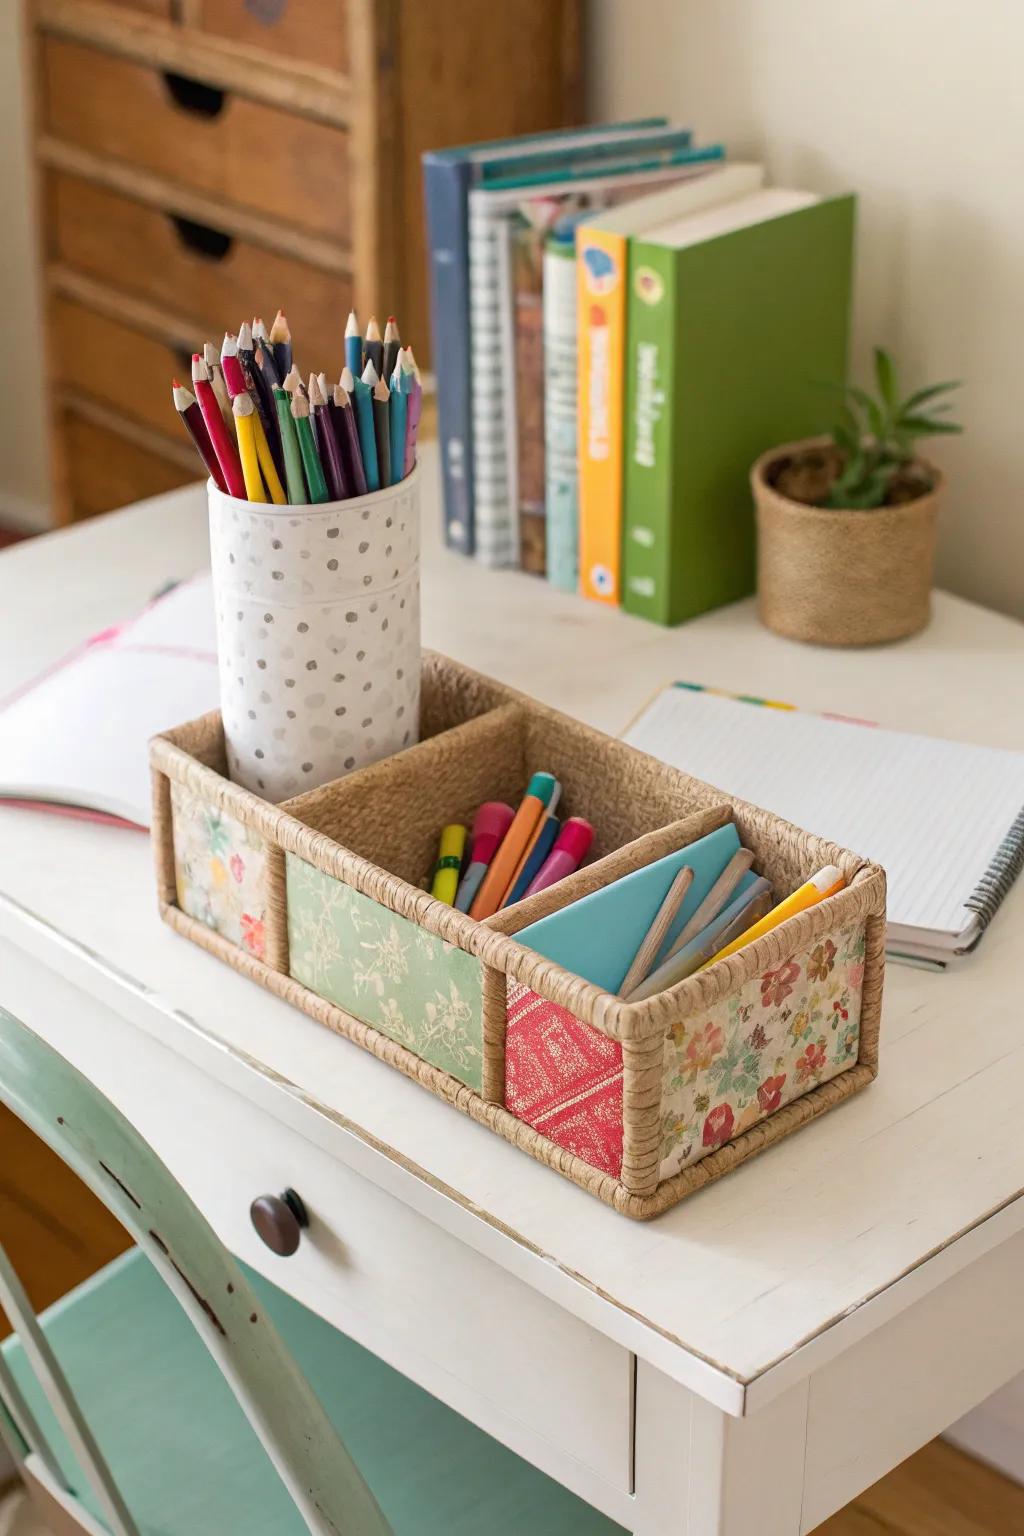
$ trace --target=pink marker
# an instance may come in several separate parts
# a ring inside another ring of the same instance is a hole
[[[578,868],[588,853],[593,837],[593,826],[583,818],[574,817],[566,820],[551,852],[527,890],[526,895],[530,896],[553,885]]]
[[[468,912],[494,855],[504,838],[515,816],[514,808],[502,802],[484,802],[476,812],[471,831],[470,862],[459,885],[455,902],[456,910]]]

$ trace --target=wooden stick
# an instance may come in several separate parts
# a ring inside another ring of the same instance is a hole
[[[740,849],[731,859],[702,902],[693,913],[667,954],[666,960],[675,954],[713,920],[723,909],[745,873],[751,868],[754,856],[750,850]]]
[[[631,993],[646,979],[694,879],[694,870],[685,864],[678,871],[650,927],[637,950],[620,988],[620,996],[627,1002]]]

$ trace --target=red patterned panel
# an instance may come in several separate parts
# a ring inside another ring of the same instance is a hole
[[[601,1034],[564,1008],[545,999],[509,977],[506,1049],[506,1105],[516,1116],[591,1165],[616,1176],[620,1175],[622,1154],[622,1053],[620,1044]]]

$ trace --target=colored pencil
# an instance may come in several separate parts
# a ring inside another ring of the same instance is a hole
[[[211,385],[205,361],[200,354],[194,353],[192,361],[192,375],[194,391],[218,461],[222,471],[228,494],[239,499],[246,499],[245,483],[236,446],[229,434]]]
[[[372,383],[362,378],[355,379],[353,385],[353,398],[367,491],[374,492],[381,488],[373,420],[372,395],[377,378],[372,362],[367,364],[366,373],[372,377]]]
[[[284,313],[279,308],[269,332],[269,339],[273,350],[275,364],[279,378],[283,381],[292,367],[292,338]]]
[[[380,486],[382,490],[392,484],[391,475],[390,390],[384,380],[380,378],[372,390],[372,408],[374,432],[377,452]]]
[[[392,484],[403,479],[407,431],[407,409],[409,397],[402,391],[402,382],[400,370],[397,365],[391,376],[389,414],[390,448],[390,461]]]
[[[225,333],[220,354],[221,365],[228,394],[232,401],[238,394],[247,392],[247,385],[238,356],[237,337],[232,333]]]
[[[272,391],[273,387],[281,383],[280,375],[278,375],[272,347],[269,342],[261,340],[255,350],[255,363]]]
[[[313,504],[325,502],[329,499],[328,487],[314,437],[310,416],[310,403],[304,392],[296,391],[292,396],[291,413],[295,426],[308,492],[308,501]]]
[[[422,384],[411,346],[405,349],[407,363],[411,366],[413,381],[410,393],[410,401],[408,409],[407,444],[405,473],[409,473],[416,460],[416,450],[418,430],[422,409]]]
[[[332,414],[341,424],[340,437],[344,460],[354,496],[366,495],[367,485],[360,444],[356,413],[350,394],[340,383],[333,392]]]
[[[754,854],[749,850],[741,848],[731,858],[700,904],[693,913],[670,948],[666,960],[677,953],[712,922],[731,899],[738,885],[753,864]]]
[[[235,396],[232,404],[239,452],[247,497],[250,502],[264,503],[268,500],[260,471],[255,432],[258,421],[252,401],[246,391]]]
[[[689,866],[683,865],[678,871],[671,884],[652,923],[637,950],[619,989],[620,996],[626,1001],[630,1000],[631,993],[645,981],[653,966],[694,879],[694,870]]]
[[[275,408],[272,393],[272,387],[256,363],[251,325],[246,321],[241,325],[237,340],[237,354],[247,388],[255,407],[280,476],[284,473],[283,457]]]
[[[346,324],[344,336],[344,348],[345,364],[352,372],[354,377],[362,373],[362,351],[363,341],[355,311],[351,310]]]
[[[172,383],[172,394],[174,405],[206,468],[219,490],[226,493],[227,488],[223,473],[214,450],[202,413],[194,395],[174,379]]]
[[[300,375],[296,367],[293,364],[282,380],[282,386],[291,396],[298,392],[304,392],[304,386]]]
[[[336,500],[345,499],[350,493],[341,455],[339,442],[325,397],[315,376],[310,376],[309,403],[315,428],[316,442],[331,499]]]
[[[286,473],[288,503],[294,505],[305,505],[307,501],[300,449],[294,420],[291,414],[291,397],[283,386],[275,386],[274,398],[280,426]]]
[[[394,316],[389,316],[387,320],[384,333],[381,375],[385,380],[390,381],[395,368],[399,352],[401,348],[401,341],[397,321]]]
[[[203,348],[203,357],[209,371],[210,382],[219,405],[226,425],[233,429],[233,421],[230,395],[228,393],[216,348],[211,342],[205,342]]]
[[[378,323],[375,317],[371,317],[367,324],[364,340],[363,351],[363,372],[367,362],[372,362],[376,376],[381,377],[383,365],[383,343]]]

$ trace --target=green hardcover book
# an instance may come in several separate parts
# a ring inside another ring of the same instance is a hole
[[[624,493],[623,606],[627,611],[669,626],[751,593],[755,583],[754,519],[748,476],[752,462],[767,448],[827,430],[837,401],[823,383],[846,378],[855,199],[849,196],[820,201],[810,194],[766,189],[646,233],[630,240]]]

